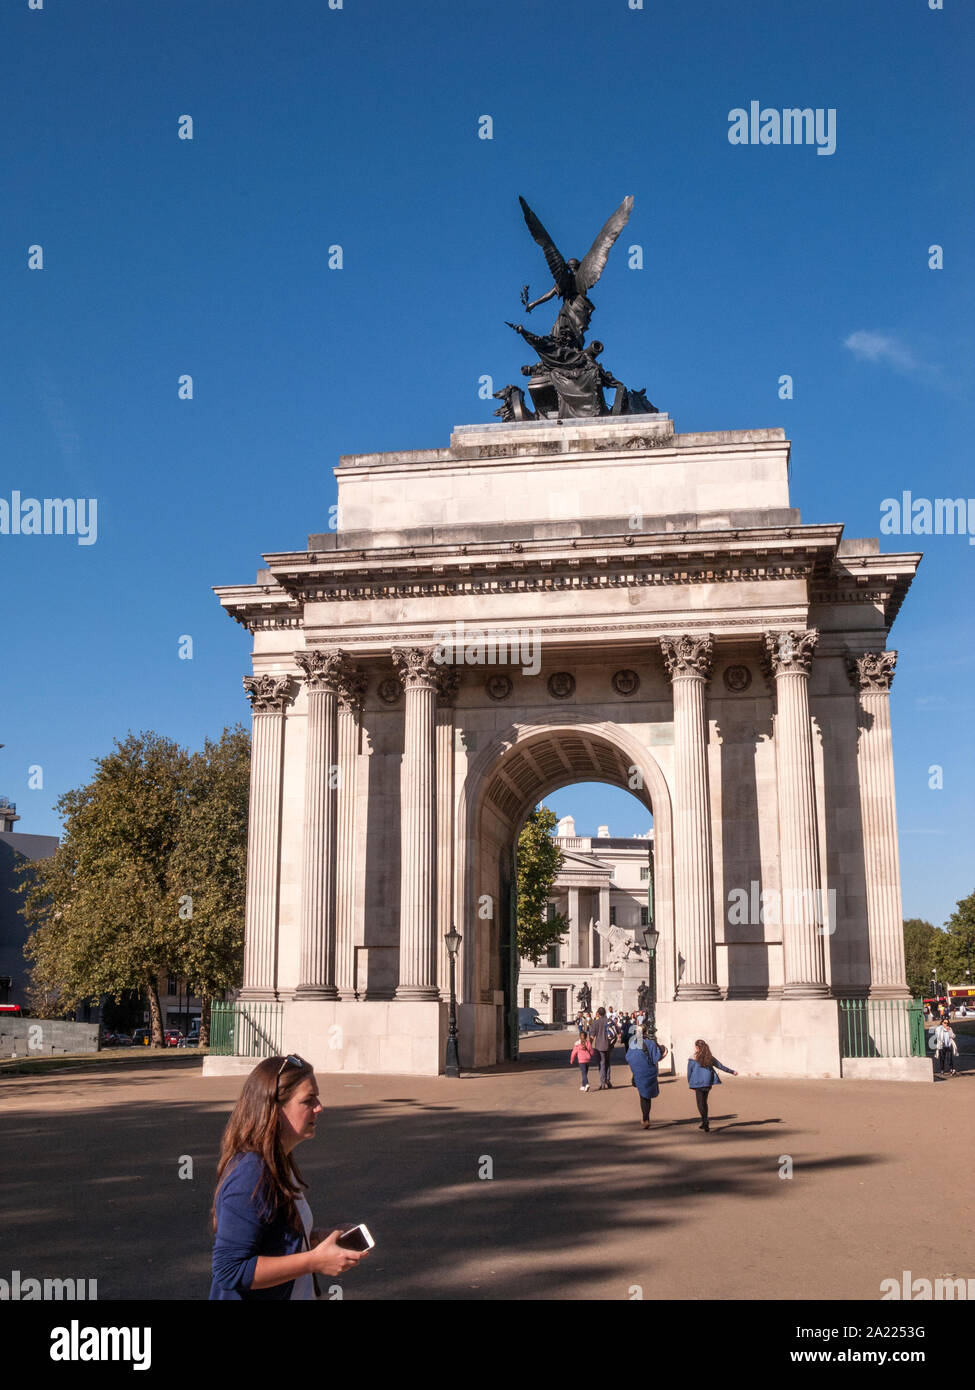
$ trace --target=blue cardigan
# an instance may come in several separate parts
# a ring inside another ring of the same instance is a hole
[[[687,1065],[688,1084],[691,1089],[705,1089],[721,1083],[714,1067],[729,1074],[733,1074],[732,1069],[723,1065],[715,1057],[712,1068],[706,1068],[693,1059],[689,1059]]]
[[[640,1095],[646,1099],[653,1099],[659,1095],[658,1075],[658,1066],[664,1053],[654,1039],[640,1039],[626,1051],[626,1060],[630,1067],[634,1081]]]
[[[262,1209],[262,1193],[251,1196],[264,1171],[263,1159],[257,1153],[247,1152],[240,1156],[225,1173],[216,1200],[217,1228],[212,1261],[213,1280],[209,1296],[210,1300],[290,1300],[294,1281],[261,1290],[250,1289],[259,1255],[282,1256],[298,1253],[304,1245],[303,1233],[288,1226],[283,1214],[270,1215]]]

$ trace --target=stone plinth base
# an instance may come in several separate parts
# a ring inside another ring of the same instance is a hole
[[[751,1000],[686,1001],[676,1000],[656,1004],[657,1039],[673,1051],[676,1075],[684,1074],[696,1040],[704,1038],[719,1061],[743,1075],[771,1077],[841,1078],[838,1005],[836,1000]]]
[[[908,1058],[843,1058],[842,1063],[842,1074],[845,1079],[909,1081],[916,1082],[934,1082],[933,1060],[929,1057],[912,1057]]]
[[[448,1006],[440,1002],[370,1001],[292,1001],[285,1002],[282,1030],[282,1052],[304,1056],[319,1073],[345,1072],[378,1074],[437,1075],[443,1071],[448,1025]],[[235,1075],[251,1071],[258,1058],[206,1057],[203,1075]]]

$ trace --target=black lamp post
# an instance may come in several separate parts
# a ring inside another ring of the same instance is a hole
[[[659,933],[651,926],[645,926],[642,931],[643,942],[650,958],[650,1015],[649,1028],[650,1036],[655,1039],[656,970],[655,955],[659,940]]]
[[[460,1074],[457,1037],[455,974],[457,953],[463,938],[452,923],[450,932],[444,937],[449,959],[450,981],[449,1026],[445,1063],[445,1073],[447,1077],[459,1078]]]

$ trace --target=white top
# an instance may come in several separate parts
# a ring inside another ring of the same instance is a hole
[[[307,1274],[295,1279],[290,1300],[314,1300],[315,1296],[313,1275]],[[309,1249],[311,1243],[310,1239],[313,1223],[312,1211],[304,1195],[297,1197],[296,1202],[297,1211],[302,1224]]]

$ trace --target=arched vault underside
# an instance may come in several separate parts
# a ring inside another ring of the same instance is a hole
[[[657,967],[657,986],[661,997],[671,997],[674,986],[674,941],[672,823],[670,794],[661,768],[648,749],[625,728],[612,724],[515,724],[483,750],[471,764],[459,806],[457,846],[464,859],[458,879],[458,917],[468,925],[462,973],[464,996],[470,1002],[490,1003],[502,985],[497,973],[499,933],[504,932],[514,846],[528,813],[541,799],[564,786],[583,781],[601,781],[633,793],[653,815],[655,831],[655,924],[661,935]],[[484,916],[487,903],[492,916]]]

